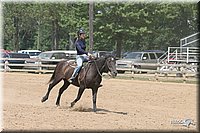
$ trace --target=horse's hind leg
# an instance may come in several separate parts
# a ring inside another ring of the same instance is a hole
[[[84,87],[79,87],[78,95],[77,96],[75,100],[71,103],[71,107],[73,107],[78,100],[80,100],[81,97],[85,89]]]
[[[59,93],[57,98],[56,105],[59,106],[60,104],[60,99],[63,92],[67,89],[70,84],[70,83],[66,81],[68,80],[64,80],[64,82],[63,86],[59,89]]]
[[[92,88],[92,92],[93,102],[93,111],[96,112],[96,100],[97,96],[98,88],[94,87],[96,88]]]
[[[46,94],[41,100],[41,102],[44,102],[48,99],[50,92],[55,85],[59,83],[62,79],[63,78],[59,78],[55,79],[52,83],[49,84],[48,90]]]

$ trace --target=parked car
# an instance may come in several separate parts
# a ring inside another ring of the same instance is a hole
[[[61,61],[62,60],[75,60],[77,53],[76,51],[70,50],[55,50],[53,51],[48,51],[42,52],[36,57],[38,58],[31,58],[31,60],[27,63],[32,64],[37,64],[36,66],[27,66],[26,69],[39,69],[38,64],[46,65],[55,65]],[[50,66],[50,67],[45,66],[41,68],[43,69],[47,69],[51,70],[55,68]]]
[[[20,53],[29,54],[30,58],[35,58],[42,52],[38,50],[21,50],[17,52]]]
[[[93,51],[93,55],[97,58],[104,57],[105,55],[109,55],[112,54],[112,51]]]
[[[6,58],[0,61],[1,63],[5,63],[7,60],[9,64],[25,64],[26,62],[26,57],[28,59],[31,57],[27,54],[17,53],[7,53],[1,52],[1,57],[4,58]],[[19,68],[19,69],[24,67],[22,66],[10,66],[10,68]]]
[[[57,50],[53,52],[64,52],[66,55],[68,60],[75,60],[76,59],[77,51],[73,50]]]
[[[42,52],[36,57],[38,58],[33,58],[32,57],[31,62],[27,62],[30,64],[34,63],[35,64],[50,65],[55,65],[61,61],[62,60],[67,60],[67,57],[65,53],[64,52],[52,51],[44,51],[46,52]],[[42,69],[44,69],[53,70],[54,68],[54,67],[42,66],[41,70]],[[30,66],[32,67],[26,67],[26,69],[39,69],[38,66],[34,67]]]
[[[42,64],[57,64],[60,60],[67,59],[68,59],[66,53],[65,52],[53,51],[45,51],[47,52],[43,52],[39,54],[37,58],[40,59],[41,59]]]
[[[124,58],[126,56],[128,56],[126,55],[132,52],[130,51],[126,51],[128,52],[123,52],[122,54],[122,58]]]
[[[131,52],[126,55],[123,59],[119,60],[116,61],[116,67],[118,72],[120,73],[124,73],[126,69],[138,68],[139,69],[157,69],[157,67],[155,66],[150,66],[147,64],[152,63],[157,63],[157,59],[163,54],[165,53],[161,51],[154,51],[156,52],[148,51],[144,51],[142,52]],[[139,65],[136,63],[144,63],[143,65]]]

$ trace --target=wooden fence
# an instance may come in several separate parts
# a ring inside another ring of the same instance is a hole
[[[29,58],[31,59],[23,58],[15,58],[9,59],[5,58],[1,58],[0,61],[4,60],[4,61],[0,63],[1,69],[1,71],[8,72],[33,72],[41,74],[42,73],[53,73],[55,66],[56,68],[56,63],[57,63],[64,60],[65,59],[58,60],[60,59],[53,59],[55,60],[49,59],[33,59]],[[9,61],[15,61],[13,60],[17,61],[18,60],[22,60],[26,62],[23,64],[19,64],[9,63]],[[65,60],[68,61],[72,61],[70,60]],[[45,62],[45,64],[41,63],[44,62]]]
[[[63,60],[44,60],[38,59],[36,60],[23,58],[19,59],[20,58],[13,59],[15,58],[9,59],[1,58],[0,61],[5,60],[5,62],[1,63],[0,62],[1,70],[1,71],[8,72],[32,72],[41,74],[42,73],[51,73],[53,72],[56,65],[52,65],[42,64],[42,62],[44,62],[49,63],[47,62],[56,63],[57,63]],[[158,79],[158,76],[162,74],[163,74],[166,76],[168,76],[170,74],[175,74],[180,76],[184,78],[182,79],[185,80],[188,75],[196,77],[198,75],[199,69],[198,65],[196,64],[145,64],[145,66],[153,66],[158,68],[155,70],[145,69],[129,68],[117,68],[117,70],[122,70],[127,72],[131,72],[134,77],[135,72],[136,73],[141,73],[143,72],[151,74],[155,74],[155,78]],[[24,64],[11,64],[10,65],[9,60],[25,60],[26,63]],[[140,66],[144,65],[144,63],[139,63],[137,64],[134,65]],[[12,68],[14,67],[22,67],[20,68]]]
[[[133,64],[137,66],[141,66],[143,65],[152,67],[156,67],[158,68],[154,70],[146,69],[140,69],[132,67],[133,68],[117,68],[117,70],[119,70],[127,72],[131,72],[133,78],[135,73],[142,73],[144,72],[150,74],[154,74],[155,79],[158,80],[158,77],[164,75],[166,77],[172,74],[176,75],[178,77],[182,77],[184,82],[185,82],[188,77],[197,77],[199,72],[199,66],[196,64],[158,64],[160,63],[153,64],[137,63]]]

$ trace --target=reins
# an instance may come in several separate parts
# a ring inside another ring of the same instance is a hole
[[[105,62],[103,66],[102,66],[100,70],[98,68],[96,61],[94,60],[95,65],[98,73],[101,77],[103,77],[100,71],[105,67],[106,60]]]
[[[97,64],[95,60],[93,60],[98,73],[101,77],[103,77],[101,73],[102,69],[105,67],[106,61],[105,61],[103,65],[99,70]],[[87,66],[84,70],[84,75],[83,77],[84,81],[84,85],[86,89],[86,83],[85,79],[86,81],[86,76],[88,71],[90,67],[89,64],[87,64],[88,68]],[[87,70],[85,69],[87,68]]]

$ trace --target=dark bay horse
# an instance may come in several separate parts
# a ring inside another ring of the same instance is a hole
[[[85,67],[81,69],[80,73],[79,73],[71,84],[75,85],[75,86],[79,87],[78,95],[77,96],[75,100],[71,103],[71,107],[73,107],[77,101],[81,98],[82,94],[86,88],[90,88],[92,89],[93,103],[93,111],[96,112],[96,100],[98,89],[101,85],[100,84],[102,80],[102,73],[106,73],[110,72],[111,76],[113,77],[117,76],[116,63],[116,61],[114,57],[110,55],[105,57],[104,57],[94,60],[89,63],[87,63]],[[60,82],[62,80],[64,80],[64,84],[63,85],[59,90],[58,96],[57,98],[56,105],[59,106],[60,104],[60,99],[63,92],[67,89],[70,84],[68,81],[68,80],[71,76],[74,70],[74,67],[72,63],[66,61],[62,61],[58,63],[50,80],[48,90],[44,97],[42,98],[41,102],[45,102],[48,99],[50,92],[54,86]]]

